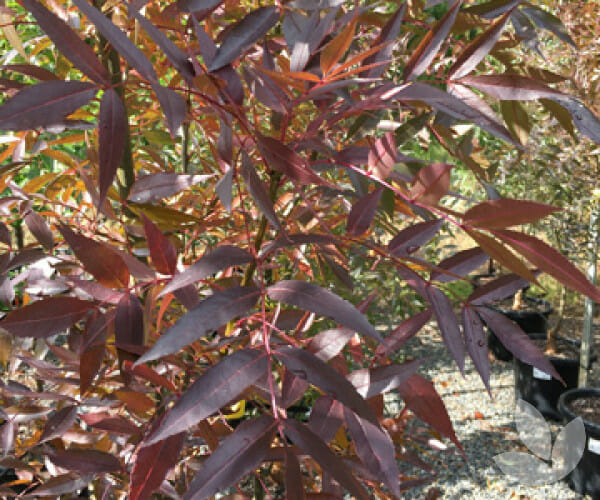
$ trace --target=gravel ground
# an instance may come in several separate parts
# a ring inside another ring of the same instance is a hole
[[[435,468],[437,475],[431,483],[408,490],[405,495],[406,499],[426,498],[431,489],[439,489],[440,498],[451,499],[576,499],[589,498],[573,492],[564,481],[538,487],[521,486],[502,474],[493,461],[495,455],[508,451],[529,451],[520,442],[513,421],[515,402],[512,363],[493,361],[491,365],[491,385],[493,398],[490,398],[472,364],[468,360],[463,378],[434,327],[427,327],[406,346],[405,352],[416,358],[429,357],[420,370],[421,374],[433,381],[446,406],[458,438],[464,448],[468,461],[464,460],[453,445],[447,451],[435,451],[425,460]],[[600,368],[596,362],[592,378],[596,386],[600,385]],[[549,422],[554,438],[561,426]],[[600,334],[595,345],[600,345]]]

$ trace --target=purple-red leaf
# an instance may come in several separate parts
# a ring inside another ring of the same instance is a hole
[[[455,360],[461,372],[464,373],[465,343],[458,322],[451,303],[447,296],[440,290],[433,286],[427,286],[427,299],[431,304],[445,344]]]
[[[229,321],[245,313],[254,306],[260,295],[260,291],[253,286],[241,287],[236,286],[225,290],[216,292],[180,318],[174,326],[161,336],[151,349],[138,359],[136,365],[174,353],[218,328]]]
[[[135,8],[129,7],[129,13],[134,16],[141,26],[162,51],[174,67],[188,82],[192,81],[195,75],[192,65],[188,59],[188,56],[175,45],[170,39]]]
[[[467,350],[488,392],[491,397],[491,388],[489,382],[490,375],[488,353],[487,341],[482,322],[473,309],[467,306],[463,308],[462,312],[463,328]]]
[[[555,278],[564,285],[589,297],[596,302],[600,302],[600,290],[591,283],[582,272],[557,251],[542,241],[532,236],[517,232],[508,230],[495,231],[496,235],[541,270],[547,273]]]
[[[109,188],[112,184],[117,170],[122,160],[125,149],[125,144],[128,126],[125,108],[117,92],[113,89],[107,89],[104,93],[100,104],[99,121],[99,189],[98,208],[102,204]]]
[[[285,491],[287,500],[304,500],[306,498],[302,482],[302,474],[297,456],[292,450],[290,446],[285,446]]]
[[[66,117],[91,100],[99,89],[94,84],[86,82],[68,81],[48,81],[25,87],[0,107],[0,130],[27,130],[50,126],[63,121]]]
[[[397,257],[410,255],[419,249],[423,245],[433,238],[439,231],[443,223],[443,219],[437,219],[429,221],[414,224],[402,230],[392,239],[388,245],[388,250],[392,255]]]
[[[66,225],[59,225],[58,229],[86,270],[101,284],[109,288],[116,288],[127,287],[129,283],[130,274],[127,266],[120,255],[108,245],[103,244],[81,235],[74,232]]]
[[[361,396],[366,399],[385,393],[398,387],[414,373],[418,369],[422,362],[420,359],[402,363],[396,363],[371,369],[367,369],[355,370],[346,377],[353,385]]]
[[[406,3],[403,3],[384,26],[376,40],[372,43],[372,47],[382,47],[379,51],[365,59],[363,64],[365,67],[372,66],[368,71],[366,76],[369,78],[380,78],[391,60],[394,48],[393,42],[397,40],[400,30],[406,8]]]
[[[301,184],[318,184],[316,185],[328,184],[310,169],[307,161],[286,145],[274,138],[263,136],[258,137],[258,146],[269,167],[282,173]]]
[[[153,82],[152,87],[158,98],[160,105],[167,120],[167,124],[171,137],[174,139],[185,117],[187,106],[184,98],[177,92],[167,87],[161,86],[158,82]]]
[[[301,423],[291,419],[287,419],[283,421],[285,434],[296,444],[308,453],[315,460],[321,465],[322,469],[332,475],[339,484],[357,498],[367,500],[371,498],[354,476],[351,471],[341,459],[316,435],[307,427]]]
[[[252,255],[240,248],[230,245],[221,245],[206,254],[180,274],[175,275],[165,288],[161,292],[158,297],[160,297],[186,286],[191,285],[212,275],[220,271],[233,266],[240,266],[251,262],[253,259]]]
[[[36,212],[30,209],[24,217],[24,221],[28,228],[35,237],[47,250],[51,251],[54,245],[54,238],[51,230],[43,218]]]
[[[234,433],[227,437],[211,455],[203,462],[202,467],[196,474],[184,496],[184,500],[203,500],[210,497],[221,490],[236,483],[239,479],[253,470],[265,459],[269,451],[272,438],[277,426],[275,421],[267,414],[260,417],[245,421],[238,427]]]
[[[447,193],[450,183],[450,175],[453,165],[441,163],[435,163],[422,167],[413,179],[410,194],[412,201],[417,201],[424,204],[431,205],[436,205],[441,198]]]
[[[149,220],[146,216],[142,214],[144,229],[153,266],[160,274],[172,274],[175,272],[177,263],[177,250],[171,241],[166,237],[162,233],[156,224]]]
[[[551,375],[558,380],[564,382],[556,371],[554,367],[544,354],[523,331],[519,326],[503,314],[486,307],[477,307],[476,310],[479,315],[507,349],[518,359],[539,369]]]
[[[432,383],[419,375],[415,374],[408,379],[398,390],[400,397],[404,400],[406,405],[416,416],[429,425],[442,435],[451,439],[462,451],[462,447],[456,436],[450,419],[444,404]]]
[[[402,101],[422,101],[437,109],[446,113],[455,118],[470,121],[493,135],[502,139],[516,146],[520,146],[514,140],[508,130],[495,119],[491,118],[481,111],[469,105],[462,100],[444,91],[421,82],[413,82],[410,84],[401,86],[388,92],[385,97],[389,99],[393,98]]]
[[[180,174],[169,172],[158,172],[160,173],[150,174],[140,178],[134,183],[129,194],[129,200],[135,203],[153,203],[162,199],[170,197],[194,185],[204,181],[212,177],[212,175],[196,175]]]
[[[534,222],[560,209],[559,208],[544,204],[525,200],[505,199],[498,200],[490,200],[482,202],[468,210],[463,217],[463,224],[476,227],[480,227],[488,229],[501,229],[512,226]]]
[[[142,500],[151,498],[152,493],[159,489],[169,470],[174,467],[177,462],[184,443],[185,433],[182,432],[167,438],[150,446],[144,446],[143,442],[140,448],[135,455],[134,462],[130,477],[129,496],[130,500]]]
[[[289,98],[279,85],[267,75],[244,66],[243,70],[244,76],[250,90],[257,100],[273,110],[283,114],[287,112],[290,102]]]
[[[306,380],[320,389],[326,392],[360,415],[377,425],[377,420],[370,406],[358,393],[352,384],[333,368],[306,350],[288,346],[277,349],[274,353],[291,373],[300,378]]]
[[[68,405],[57,411],[49,418],[39,439],[39,443],[51,440],[57,437],[62,437],[63,434],[70,429],[77,419],[77,406],[73,405]]]
[[[81,319],[88,311],[94,307],[93,303],[70,297],[50,297],[27,305],[8,314],[2,321],[2,328],[14,335],[20,337],[27,337],[44,338],[61,332],[72,326],[75,322]]]
[[[453,79],[461,78],[471,72],[483,59],[488,54],[500,37],[515,7],[513,7],[501,17],[491,25],[488,29],[473,40],[459,56],[449,71],[449,77]]]
[[[381,137],[377,139],[369,149],[368,153],[367,162],[368,167],[373,176],[381,180],[386,180],[390,175],[397,161],[398,155],[395,140],[395,136],[393,132],[388,132]]]
[[[281,405],[286,408],[292,405],[302,397],[308,388],[309,385],[307,381],[296,376],[286,369],[283,374],[282,378],[281,399]]]
[[[516,74],[502,74],[498,75],[476,75],[463,77],[458,81],[462,84],[469,85],[497,98],[503,100],[516,100],[520,101],[533,100],[542,98],[555,99],[566,97],[563,93],[553,89],[536,80]]]
[[[126,348],[133,345],[144,345],[143,307],[137,296],[133,294],[125,294],[118,303],[114,321],[115,339],[115,343],[118,347],[122,346]]]
[[[53,497],[58,498],[62,495],[73,493],[86,487],[89,483],[89,479],[80,477],[77,473],[69,473],[52,477],[30,492],[31,496],[40,498],[43,497]]]
[[[467,302],[476,305],[480,305],[504,299],[513,295],[520,290],[529,285],[529,281],[515,274],[507,274],[496,279],[478,288],[468,297]]]
[[[314,284],[301,281],[287,280],[268,287],[267,294],[274,300],[286,303],[315,313],[319,315],[329,317],[341,324],[361,334],[379,341],[384,341],[381,336],[368,321],[366,317],[357,310],[353,305],[332,292]]]
[[[152,82],[157,81],[157,75],[152,65],[142,52],[131,42],[126,34],[114,24],[111,20],[85,0],[73,0],[73,2],[96,27],[101,34],[107,39],[120,55],[126,59],[132,67],[136,69],[143,77]]]
[[[216,53],[214,58],[208,66],[209,71],[215,71],[230,63],[242,55],[244,51],[250,47],[263,36],[276,24],[279,19],[279,13],[277,8],[273,6],[262,7],[252,11],[230,29],[225,36],[222,43]]]
[[[377,349],[377,355],[389,355],[401,347],[411,338],[431,319],[432,313],[432,309],[427,309],[403,321],[386,339],[387,346],[379,346]]]
[[[325,442],[327,443],[333,440],[344,421],[344,407],[341,402],[327,395],[322,395],[315,403],[311,411],[308,424],[310,430]]]
[[[380,427],[360,417],[346,407],[345,412],[345,419],[357,454],[367,469],[381,479],[387,486],[392,494],[396,498],[401,498],[399,479],[399,471],[395,455],[395,447],[389,435],[384,431]]]
[[[250,349],[243,349],[225,357],[217,364],[212,366],[196,380],[180,398],[161,423],[158,429],[145,442],[149,445],[186,430],[195,425],[238,397],[244,390],[266,374],[268,369],[268,359],[264,350]]]
[[[363,197],[353,204],[348,216],[347,233],[351,236],[358,236],[367,231],[375,215],[383,191],[383,187],[380,187]]]
[[[276,214],[269,193],[257,173],[248,154],[242,150],[242,162],[241,173],[247,189],[255,203],[266,218],[277,230],[284,232]]]
[[[353,329],[342,327],[323,331],[311,338],[307,348],[311,352],[317,357],[323,361],[328,361],[340,353],[345,346],[355,334]]]
[[[452,256],[440,262],[437,266],[440,269],[446,270],[458,276],[464,276],[483,265],[488,259],[487,255],[479,246],[458,252]],[[439,282],[450,282],[456,280],[453,276],[444,273],[440,270],[431,272],[431,280],[435,280]]]
[[[66,450],[50,450],[47,452],[50,459],[56,466],[63,468],[67,470],[79,472],[85,474],[90,474],[121,471],[122,466],[118,458],[111,454],[96,450],[90,449],[70,449]]]
[[[86,424],[94,429],[107,432],[112,434],[116,434],[128,436],[138,434],[140,430],[138,427],[129,420],[122,416],[118,415],[112,415],[108,413],[90,413],[88,414],[82,414],[80,417]]]
[[[457,0],[451,8],[446,13],[430,30],[423,38],[407,62],[403,74],[403,80],[410,81],[417,77],[427,69],[435,57],[443,42],[446,38],[454,22],[461,5],[461,0]]]
[[[41,3],[36,0],[23,0],[22,4],[28,11],[32,13],[40,27],[49,37],[55,45],[59,52],[72,62],[75,66],[87,76],[96,82],[102,85],[108,86],[111,82],[110,76],[90,46],[80,39],[67,23],[45,8]]]

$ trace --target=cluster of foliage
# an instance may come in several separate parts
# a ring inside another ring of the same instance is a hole
[[[512,61],[511,51],[540,27],[568,38],[560,22],[545,10],[517,0],[465,5],[460,1],[427,8],[423,1],[346,3],[340,0],[297,0],[266,6],[219,0],[179,0],[175,2],[49,1],[21,0],[10,8],[2,8],[3,29],[14,48],[5,58],[1,85],[8,98],[0,108],[0,130],[12,131],[0,155],[2,200],[2,301],[9,310],[0,326],[14,337],[45,339],[50,359],[38,359],[26,351],[16,352],[10,368],[33,382],[3,381],[2,463],[16,469],[29,495],[57,497],[90,486],[98,498],[125,491],[131,499],[148,498],[155,490],[172,497],[207,498],[253,474],[255,487],[291,498],[338,497],[344,489],[357,498],[399,498],[402,490],[426,477],[430,467],[414,453],[422,439],[406,427],[413,414],[461,449],[444,406],[431,383],[417,373],[421,360],[395,361],[400,348],[433,317],[461,372],[468,353],[489,392],[489,371],[484,322],[518,358],[558,377],[551,364],[518,327],[486,304],[513,294],[543,271],[575,290],[600,301],[600,293],[572,263],[539,239],[510,228],[550,215],[556,208],[536,202],[498,198],[477,153],[490,135],[521,149],[515,129],[522,117],[503,113],[504,123],[493,108],[543,98],[568,114],[581,133],[600,143],[600,121],[576,98],[554,88],[548,72]],[[422,298],[423,308],[383,334],[366,317],[368,306],[393,290],[380,289],[359,298],[352,291],[356,261],[371,271],[386,269]],[[479,267],[490,256],[512,272],[480,288],[461,302],[458,316],[450,299],[451,285]],[[491,198],[459,212],[448,207],[453,169],[467,168]],[[473,240],[474,246],[432,263],[420,249],[439,233],[460,231]],[[401,150],[413,141],[445,149],[448,162],[418,161]],[[382,395],[395,390],[406,406],[398,415],[386,415]],[[460,135],[455,124],[467,122],[483,130]],[[300,400],[310,405],[310,416],[295,411]],[[32,21],[44,34],[30,32]]]

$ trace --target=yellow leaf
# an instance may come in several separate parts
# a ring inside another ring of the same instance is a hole
[[[0,14],[0,24],[5,37],[10,45],[25,59],[28,60],[29,58],[25,51],[20,39],[12,23],[11,16],[5,13]]]
[[[350,24],[343,29],[341,33],[336,36],[333,40],[326,45],[321,54],[321,68],[324,76],[329,72],[329,71],[342,57],[349,48],[353,38],[356,25],[356,18],[354,18]]]
[[[29,194],[34,193],[40,190],[44,186],[57,178],[61,173],[48,173],[35,177],[26,183],[22,188],[25,192]]]

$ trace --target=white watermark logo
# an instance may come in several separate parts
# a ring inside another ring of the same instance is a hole
[[[494,460],[503,473],[522,484],[536,486],[553,483],[563,478],[577,466],[584,452],[586,440],[585,430],[581,416],[569,422],[559,433],[553,447],[550,429],[544,418],[534,406],[522,400],[518,400],[515,412],[515,422],[520,439],[533,454],[521,452],[507,452],[495,456]]]

